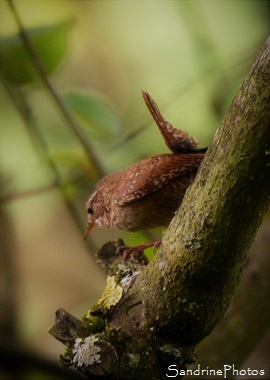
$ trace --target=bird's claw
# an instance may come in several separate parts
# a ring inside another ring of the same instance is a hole
[[[140,249],[140,246],[136,247],[130,247],[123,245],[124,246],[119,246],[116,251],[117,256],[118,255],[122,255],[123,261],[125,261],[127,260],[129,256],[133,259],[136,259],[140,261],[145,264],[149,263],[148,262],[148,259],[145,254],[144,251],[144,249]]]
[[[147,264],[149,260],[148,259],[144,252],[145,249],[150,247],[152,246],[155,252],[155,248],[159,246],[161,244],[161,240],[153,242],[147,243],[133,247],[129,247],[124,245],[117,248],[116,253],[118,255],[122,254],[123,260],[125,262],[130,255],[132,259],[137,259],[145,264]]]

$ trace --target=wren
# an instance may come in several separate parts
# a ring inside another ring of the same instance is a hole
[[[121,171],[107,175],[97,183],[86,203],[86,207],[88,214],[88,225],[83,238],[86,238],[94,226],[113,228],[130,231],[138,231],[153,228],[159,226],[168,226],[180,205],[187,189],[193,181],[204,155],[206,149],[197,149],[197,141],[186,133],[173,127],[162,115],[157,105],[147,92],[142,92],[144,100],[172,154],[160,154],[142,160]],[[140,251],[147,247],[156,244],[153,242],[140,246]]]

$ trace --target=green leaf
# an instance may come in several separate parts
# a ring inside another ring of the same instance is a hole
[[[19,34],[15,34],[7,37],[0,38],[0,71],[7,81],[14,85],[21,85],[36,82],[38,81],[38,76],[33,65],[33,60],[29,55]],[[46,26],[33,28],[25,30],[28,36],[43,64],[45,69],[48,74],[52,73],[55,68],[63,58],[66,51],[67,43],[67,34],[72,24],[70,20],[48,26]]]
[[[101,139],[113,139],[120,134],[121,130],[119,117],[109,104],[105,99],[99,96],[95,95],[87,95],[73,92],[65,95],[64,98],[65,101],[70,110],[75,114],[82,124],[84,124],[87,126],[87,130],[93,137]]]

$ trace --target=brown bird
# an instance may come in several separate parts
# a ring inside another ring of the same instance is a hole
[[[173,127],[162,115],[154,101],[146,91],[142,93],[147,106],[155,121],[166,143],[172,154],[159,154],[140,161],[119,172],[109,174],[99,181],[90,195],[86,203],[86,207],[88,214],[88,226],[83,237],[86,238],[94,226],[113,228],[130,231],[138,231],[153,228],[159,226],[168,226],[180,205],[187,189],[194,180],[199,166],[204,156],[206,149],[197,149],[197,141],[186,133]],[[155,241],[134,248],[124,249],[124,258],[132,251],[142,251],[147,247],[155,245]]]

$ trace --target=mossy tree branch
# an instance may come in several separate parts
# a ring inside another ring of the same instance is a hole
[[[239,281],[250,247],[269,201],[270,191],[270,38],[268,38],[258,55],[230,107],[205,157],[195,181],[189,189],[177,214],[164,235],[162,246],[155,260],[134,276],[128,287],[123,289],[123,295],[105,310],[101,303],[97,309],[90,311],[89,320],[95,316],[106,319],[106,328],[93,335],[97,341],[87,342],[88,347],[97,345],[92,351],[102,361],[104,357],[102,346],[105,340],[110,346],[111,362],[107,356],[102,372],[106,378],[129,379],[163,379],[169,364],[177,364],[178,368],[185,368],[192,359],[191,350],[198,342],[208,335],[224,315],[232,295]],[[87,359],[84,363],[72,360],[78,368],[89,374],[94,373],[92,364]],[[79,349],[85,354],[85,346]]]
[[[194,183],[187,193],[178,213],[167,230],[163,240],[163,247],[159,259],[150,265],[133,288],[133,292],[140,293],[148,315],[147,323],[153,324],[160,332],[178,334],[182,340],[198,342],[201,338],[209,334],[226,310],[231,297],[239,281],[240,275],[245,264],[248,252],[269,202],[270,189],[270,39],[269,37],[256,59],[231,105],[205,157]],[[158,302],[153,302],[152,294]],[[149,289],[145,293],[142,289]]]

